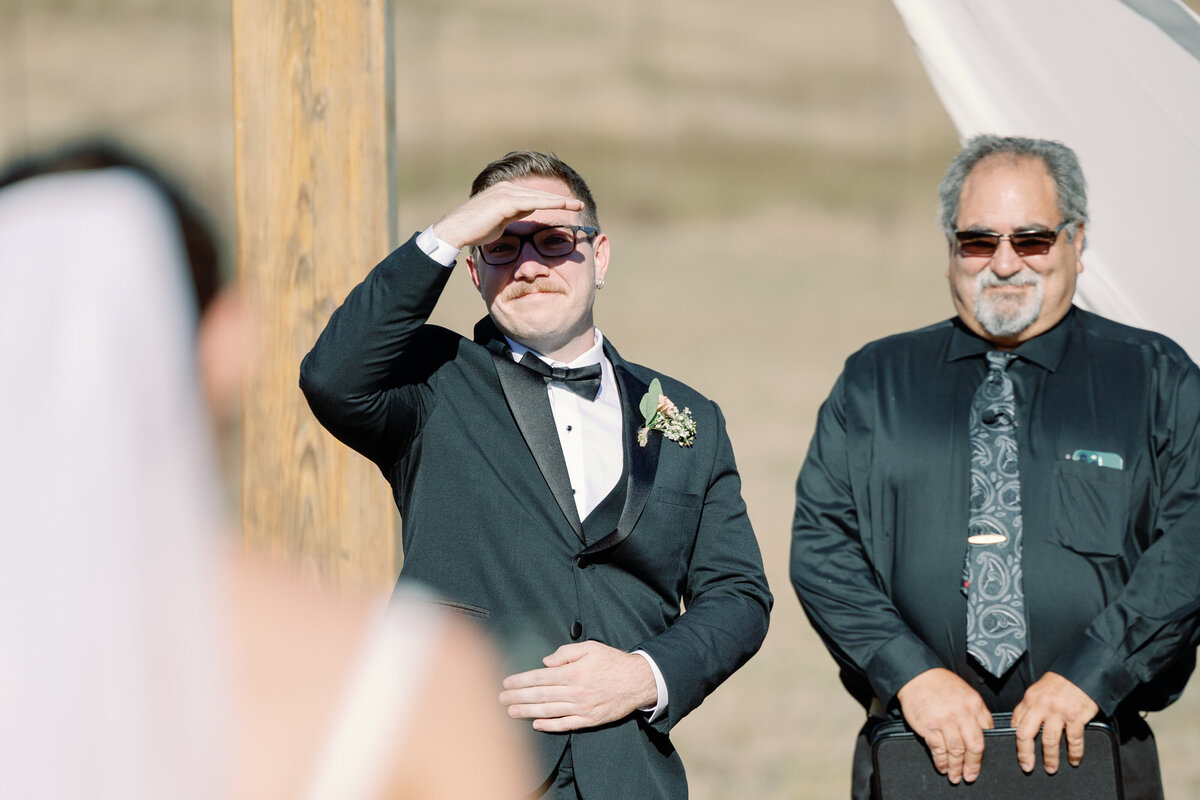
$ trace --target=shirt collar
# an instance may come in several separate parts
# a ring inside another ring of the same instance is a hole
[[[1056,370],[1064,355],[1070,340],[1076,314],[1073,304],[1064,317],[1053,328],[1038,336],[1021,344],[1013,351],[1024,360],[1038,365],[1051,372]],[[955,317],[952,321],[952,332],[947,354],[947,361],[952,361],[977,356],[996,349],[992,343],[980,337],[970,330],[959,318]]]
[[[582,367],[603,362],[603,336],[598,328],[593,327],[594,342],[590,348],[571,362],[567,363],[555,361],[517,342],[506,336],[504,338],[512,351],[514,361],[519,361],[526,352],[532,353],[546,363],[552,366],[564,366],[572,368]]]

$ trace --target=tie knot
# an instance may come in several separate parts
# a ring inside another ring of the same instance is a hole
[[[1007,351],[989,351],[986,356],[990,370],[1003,372],[1017,357],[1015,353]]]

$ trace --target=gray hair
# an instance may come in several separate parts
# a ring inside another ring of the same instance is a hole
[[[1069,240],[1073,241],[1078,224],[1088,222],[1086,182],[1076,155],[1072,149],[1059,141],[1018,137],[1003,137],[992,134],[983,134],[970,139],[951,162],[939,189],[940,208],[939,217],[942,228],[948,239],[952,241],[957,225],[962,187],[973,169],[983,160],[996,156],[1008,156],[1015,159],[1024,157],[1037,158],[1044,164],[1055,183],[1058,210],[1063,219],[1070,222],[1065,229]]]
[[[534,151],[514,151],[486,165],[473,182],[471,190],[472,196],[497,183],[527,177],[543,177],[560,181],[568,187],[574,197],[584,204],[581,214],[581,220],[586,226],[599,227],[598,216],[595,201],[587,184],[577,172],[554,154]]]

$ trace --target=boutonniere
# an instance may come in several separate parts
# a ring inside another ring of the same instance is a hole
[[[651,383],[647,392],[640,401],[639,408],[645,419],[644,426],[638,430],[639,445],[645,447],[648,441],[650,431],[659,431],[667,438],[684,447],[691,447],[696,431],[696,425],[690,413],[690,408],[684,408],[681,412],[676,405],[662,393],[660,381],[655,377]]]

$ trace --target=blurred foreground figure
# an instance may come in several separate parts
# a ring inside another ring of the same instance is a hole
[[[226,553],[218,478],[196,359],[198,299],[212,310],[203,323],[209,365],[240,363],[239,337],[209,326],[237,324],[228,299],[216,295],[215,266],[196,263],[196,233],[148,172],[127,168],[79,169],[121,163],[110,152],[82,152],[25,170],[0,188],[0,522],[6,547],[0,570],[0,795],[23,798],[436,798],[515,797],[528,780],[524,756],[495,700],[491,655],[471,629],[446,617],[418,590],[400,592],[392,606],[365,598],[333,598]],[[215,407],[228,404],[219,394],[237,386],[226,378],[209,381]],[[461,769],[464,750],[473,768]]]
[[[821,413],[798,483],[791,565],[793,583],[807,613],[842,668],[843,682],[873,716],[900,715],[925,740],[936,766],[953,783],[977,779],[992,712],[1012,712],[1018,751],[993,754],[988,759],[1017,758],[1025,773],[1035,768],[1034,738],[1040,731],[1046,773],[1059,770],[1060,738],[1065,735],[1071,765],[1083,761],[1083,727],[1100,711],[1117,724],[1126,800],[1162,797],[1156,748],[1140,712],[1161,709],[1178,697],[1194,667],[1200,608],[1200,371],[1176,344],[1160,335],[1115,323],[1072,306],[1088,217],[1084,179],[1073,151],[1058,142],[985,136],[971,140],[951,164],[941,187],[941,219],[949,246],[948,276],[956,318],[872,343],[850,357]],[[868,797],[872,764],[863,735],[855,758],[854,797]]]

